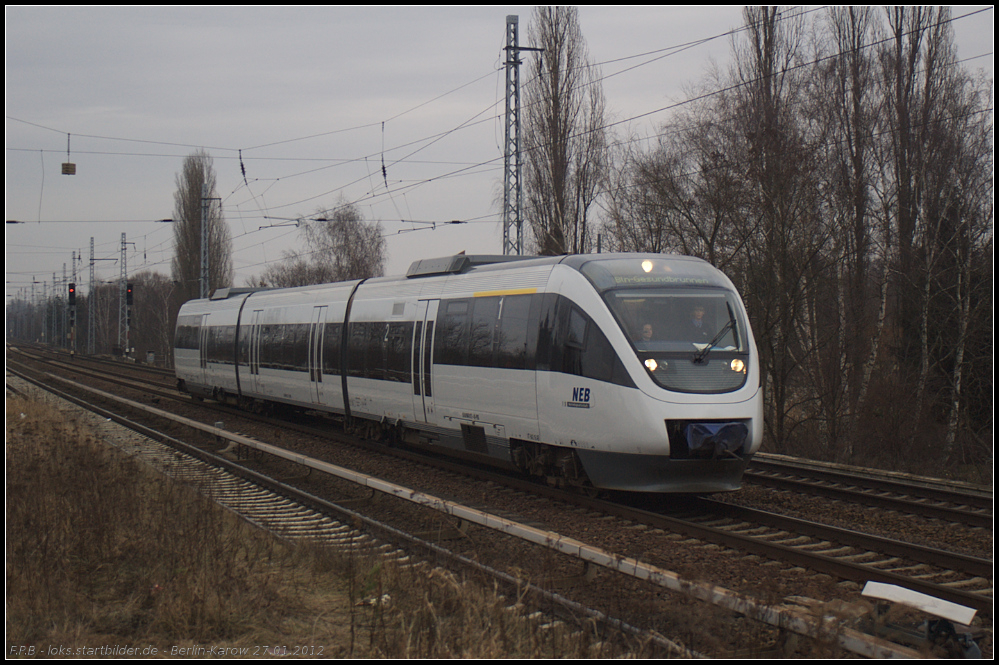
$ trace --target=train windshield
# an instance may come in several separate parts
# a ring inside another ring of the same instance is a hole
[[[712,350],[744,353],[745,337],[738,313],[738,304],[730,292],[718,289],[679,290],[675,289],[644,289],[640,290],[617,290],[608,292],[603,296],[637,351],[659,351],[699,353]]]
[[[583,270],[597,287],[652,378],[664,388],[685,392],[726,392],[740,388],[745,382],[749,356],[746,324],[738,298],[714,269],[702,263],[682,264],[652,259],[652,270],[645,270],[633,259],[616,267],[617,260],[584,265]]]

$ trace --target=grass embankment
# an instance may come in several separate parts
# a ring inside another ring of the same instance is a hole
[[[505,608],[510,602],[439,571],[398,569],[373,560],[312,547],[291,547],[250,526],[185,487],[97,440],[82,423],[41,402],[14,398],[6,402],[7,542],[7,655],[190,656],[245,655],[266,657],[265,647],[290,655],[337,657],[483,657],[594,656],[589,637],[539,629]],[[387,604],[364,604],[365,599],[388,594]]]

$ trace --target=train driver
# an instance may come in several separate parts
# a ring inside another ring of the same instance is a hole
[[[687,339],[694,342],[709,342],[712,333],[708,329],[707,323],[704,319],[705,309],[702,304],[695,304],[685,325],[684,332]]]

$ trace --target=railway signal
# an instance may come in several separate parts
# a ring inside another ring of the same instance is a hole
[[[76,283],[68,283],[68,321],[70,349],[71,356],[75,356],[76,346]]]
[[[129,282],[126,286],[126,341],[127,339],[127,332],[131,326],[133,299],[133,284]]]

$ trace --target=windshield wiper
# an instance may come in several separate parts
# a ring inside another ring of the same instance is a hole
[[[730,305],[726,303],[730,319],[719,331],[706,346],[697,353],[692,361],[696,364],[702,364],[711,350],[717,342],[719,342],[728,331],[734,329],[736,323],[735,318]]]

